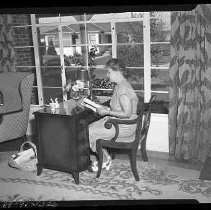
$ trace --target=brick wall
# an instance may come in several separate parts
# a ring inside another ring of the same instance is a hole
[[[15,61],[16,71],[27,72],[31,72],[35,74],[35,67],[16,67],[19,66],[35,66],[35,60],[34,51],[33,47],[25,47],[28,46],[33,46],[32,31],[32,27],[31,26],[28,26],[24,27],[13,27],[12,32],[13,41],[14,47],[19,47],[24,46],[24,48],[16,48],[15,51]],[[30,14],[13,14],[13,26],[31,25]],[[38,101],[37,88],[33,88],[31,102],[33,104],[38,104]],[[36,81],[35,80],[34,85],[36,85]],[[36,75],[35,78],[36,80]]]
[[[32,35],[31,26],[26,26],[28,27],[14,27],[12,31],[12,34],[14,46],[18,47],[25,46],[33,46]],[[33,66],[35,65],[34,58],[34,52],[33,48],[25,48],[27,47],[23,48],[15,49],[15,55],[16,53],[15,60],[16,66]],[[13,17],[13,26],[30,25],[31,23],[30,18],[30,14],[14,14]],[[19,71],[20,71],[20,69],[16,69]]]

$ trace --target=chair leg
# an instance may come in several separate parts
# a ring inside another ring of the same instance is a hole
[[[147,154],[146,151],[146,138],[147,140],[146,136],[141,142],[141,154],[144,161],[147,162],[148,160]]]
[[[114,160],[115,159],[115,155],[114,152],[110,151],[111,150],[107,150],[109,155],[110,155],[111,159]]]
[[[137,153],[133,152],[130,157],[131,168],[136,181],[139,181],[140,180],[139,177],[137,168],[136,163],[136,154]]]
[[[96,149],[98,157],[98,166],[97,177],[96,175],[97,178],[100,177],[102,169],[103,159],[103,153],[101,144],[98,142],[96,144]]]

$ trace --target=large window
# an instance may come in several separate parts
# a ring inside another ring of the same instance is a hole
[[[34,92],[39,96],[31,103],[41,105],[50,103],[50,98],[54,98],[58,97],[60,101],[67,100],[68,96],[63,91],[63,87],[69,79],[75,80],[75,73],[78,68],[85,68],[90,71],[92,78],[93,93],[97,96],[110,96],[112,93],[112,85],[106,78],[106,71],[104,67],[107,60],[113,57],[122,59],[125,63],[127,67],[127,71],[130,72],[132,85],[136,92],[143,97],[146,103],[153,94],[157,95],[157,100],[163,103],[163,105],[168,104],[168,88],[170,53],[170,12],[125,12],[125,13],[66,15],[58,14],[30,15],[31,19],[30,24],[24,24],[12,27],[15,30],[24,30],[31,38],[29,42],[16,45],[16,66],[21,71],[26,71],[30,70],[36,74],[36,81],[34,85]],[[28,53],[26,60],[32,55],[30,64],[25,62],[19,62],[18,59],[21,54],[21,49]],[[13,37],[17,34],[17,31]]]

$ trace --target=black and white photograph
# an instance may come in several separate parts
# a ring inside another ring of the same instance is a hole
[[[147,204],[204,204],[211,203],[211,4],[200,4],[177,7],[161,5],[132,6],[92,7],[56,9],[38,8],[23,9],[0,8],[0,207],[11,207],[15,205],[19,207],[36,206],[56,207],[61,203],[68,205],[101,206],[124,205],[129,206]]]

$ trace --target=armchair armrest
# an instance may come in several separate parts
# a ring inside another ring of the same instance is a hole
[[[130,120],[114,119],[109,119],[104,123],[104,127],[107,129],[111,129],[112,125],[114,126],[115,130],[115,136],[109,141],[114,142],[115,142],[115,141],[117,138],[119,134],[119,124],[128,124],[126,125],[132,124],[136,124],[138,121],[139,117],[135,118],[137,119]]]
[[[17,111],[20,111],[22,108],[22,102],[21,97],[19,91],[10,86],[5,84],[4,86],[0,87],[0,91],[3,97],[3,105],[0,106],[0,114],[5,114]]]

